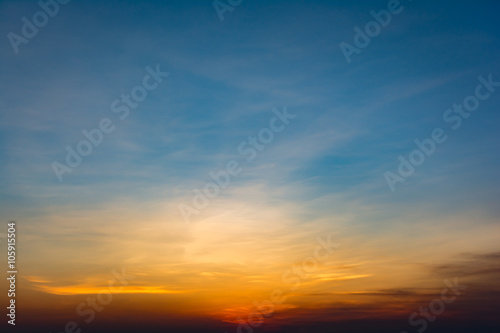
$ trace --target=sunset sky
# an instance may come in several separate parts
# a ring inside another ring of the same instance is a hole
[[[498,2],[402,0],[386,24],[363,45],[356,36],[381,10],[390,13],[391,1],[289,1],[231,0],[99,1],[9,1],[0,1],[0,234],[0,267],[7,272],[6,222],[17,220],[18,265],[16,326],[8,325],[3,311],[1,327],[10,332],[65,332],[66,323],[76,322],[75,332],[250,332],[419,332],[498,332],[500,300],[500,157],[500,27]],[[440,314],[412,325],[410,316],[443,295],[443,290],[456,280],[462,289]],[[54,12],[32,37],[26,38],[23,17],[31,22],[46,2]],[[418,142],[430,142],[437,128],[444,142],[432,141],[432,152],[417,154]],[[409,175],[401,175],[411,159],[418,155],[424,158]],[[258,322],[259,304],[273,302],[272,311]],[[93,311],[87,301],[112,291]],[[1,279],[2,308],[8,304],[6,279]],[[87,156],[73,155],[88,149],[82,142],[96,140]],[[354,46],[357,51],[346,56],[341,44]],[[12,43],[12,33],[25,39],[23,43]],[[388,173],[403,180],[390,184]],[[466,110],[476,100],[475,112]],[[459,113],[455,106],[466,103]]]

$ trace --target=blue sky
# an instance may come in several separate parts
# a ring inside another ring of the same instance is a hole
[[[316,2],[306,5],[301,1],[262,3],[245,1],[220,22],[211,3],[206,1],[173,1],[166,4],[155,2],[140,3],[68,4],[26,45],[21,45],[19,54],[14,54],[5,37],[2,49],[2,168],[2,198],[8,207],[39,206],[65,201],[82,202],[77,188],[97,185],[102,189],[86,200],[102,202],[115,196],[134,196],[134,192],[162,188],[168,196],[174,194],[168,188],[184,191],[198,182],[206,182],[208,171],[220,168],[236,151],[237,144],[266,124],[272,109],[285,106],[299,118],[247,168],[247,174],[232,185],[266,180],[268,186],[297,182],[314,188],[312,195],[349,192],[371,201],[393,202],[455,198],[446,205],[473,205],[475,199],[463,192],[482,192],[482,205],[497,194],[497,159],[494,153],[499,144],[496,133],[498,96],[494,93],[469,120],[393,195],[388,192],[382,173],[397,167],[397,155],[409,153],[414,147],[413,139],[428,137],[433,128],[443,126],[442,113],[455,102],[459,102],[474,90],[477,76],[498,73],[498,39],[494,1],[481,7],[462,4],[403,3],[404,10],[347,65],[338,45],[342,41],[352,43],[354,26],[362,26],[371,19],[368,11],[385,9],[386,3],[359,2],[354,8],[345,3]],[[50,169],[50,162],[64,159],[66,145],[75,145],[82,138],[81,129],[95,127],[103,116],[115,119],[117,129],[60,185]],[[145,73],[144,67],[157,65],[172,74],[123,122],[110,112],[110,102],[139,83]],[[32,2],[2,2],[2,13],[15,13],[2,18],[2,30],[19,32],[21,13],[35,13],[40,8]],[[484,208],[495,210],[492,202]]]
[[[493,235],[498,229],[499,166],[500,87],[455,132],[443,119],[444,111],[474,93],[480,75],[500,82],[500,27],[498,21],[499,4],[494,1],[474,2],[402,0],[403,10],[348,64],[339,46],[341,42],[353,44],[354,28],[373,20],[369,11],[387,9],[387,1],[244,1],[220,21],[210,0],[193,1],[70,1],[16,54],[6,36],[10,32],[20,33],[23,16],[30,17],[41,8],[33,1],[0,1],[0,203],[0,219],[25,221],[26,237],[42,244],[59,237],[71,244],[73,232],[91,238],[94,231],[106,239],[122,227],[133,235],[133,219],[145,219],[144,226],[163,235],[169,227],[175,237],[166,241],[174,259],[180,246],[174,238],[178,236],[186,252],[211,248],[228,239],[199,238],[213,227],[224,229],[226,221],[246,221],[225,234],[235,245],[240,234],[269,225],[269,237],[287,231],[283,244],[336,228],[349,245],[363,241],[369,249],[388,242],[387,254],[406,245],[423,257],[437,251],[441,260],[462,252],[495,252]],[[210,181],[209,171],[221,171],[232,158],[242,162],[243,169],[198,218],[193,226],[184,225],[178,204],[191,202],[194,188],[201,188]],[[416,147],[413,140],[429,138],[434,128],[443,128],[449,138],[392,194],[383,175],[386,171],[397,172],[399,154],[407,157]],[[96,128],[102,118],[111,118],[116,129],[60,183],[50,164],[64,161],[67,145],[74,147],[83,138],[82,130]],[[245,162],[237,149],[239,144],[268,125],[275,108],[297,115],[252,162]],[[149,67],[157,67],[171,74],[122,120],[110,109],[111,102],[141,83]],[[34,274],[43,275],[43,268],[36,266],[36,249],[29,248]],[[469,234],[477,237],[458,246],[447,241],[464,239]],[[119,255],[110,254],[109,261],[128,262]],[[430,244],[432,250],[419,251],[418,244]],[[432,237],[423,231],[434,230]]]

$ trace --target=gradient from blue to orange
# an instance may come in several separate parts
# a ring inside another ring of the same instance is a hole
[[[445,287],[443,280],[457,278],[469,289],[439,317],[491,323],[498,305],[499,247],[499,123],[500,90],[493,92],[455,131],[442,119],[445,111],[474,93],[480,75],[500,82],[498,3],[402,1],[403,10],[347,64],[338,43],[354,44],[354,29],[374,20],[369,11],[387,9],[387,1],[244,1],[219,19],[211,1],[95,1],[67,3],[16,55],[6,35],[10,32],[20,33],[23,16],[30,17],[41,8],[33,1],[0,1],[0,88],[0,220],[18,220],[20,313],[19,325],[38,325],[62,331],[67,320],[74,320],[89,331],[116,319],[119,323],[186,328],[198,321],[207,327],[232,325],[256,309],[254,303],[268,299],[274,289],[284,290],[287,298],[265,322],[264,329],[352,320],[401,319],[399,330],[408,330],[407,316],[428,303]],[[416,148],[414,140],[429,138],[434,128],[445,128],[448,139],[392,193],[384,177],[385,171],[397,172],[399,155],[406,157]],[[111,118],[115,129],[60,183],[50,165],[55,161],[64,162],[67,144],[74,148],[84,137],[81,130],[97,128],[102,118]],[[179,204],[192,205],[193,191],[212,181],[208,172],[220,172],[234,158],[244,170],[187,224],[179,210]],[[134,278],[89,325],[74,311],[81,302],[104,289],[122,267]],[[113,101],[142,83],[148,67],[157,67],[170,74],[122,121],[110,108]],[[296,117],[251,161],[237,152],[239,144],[269,125],[274,110],[285,108]],[[283,274],[313,255],[318,239],[330,234],[340,246],[292,291]]]

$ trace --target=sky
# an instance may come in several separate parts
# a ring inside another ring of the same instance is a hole
[[[10,1],[0,1],[0,240],[2,270],[7,271],[7,222],[16,221],[17,260],[16,325],[8,324],[4,314],[1,325],[9,332],[115,332],[169,330],[180,332],[408,332],[498,332],[500,236],[499,182],[500,30],[497,1],[312,1],[209,0],[127,1]],[[7,280],[1,279],[2,309],[9,304]]]

